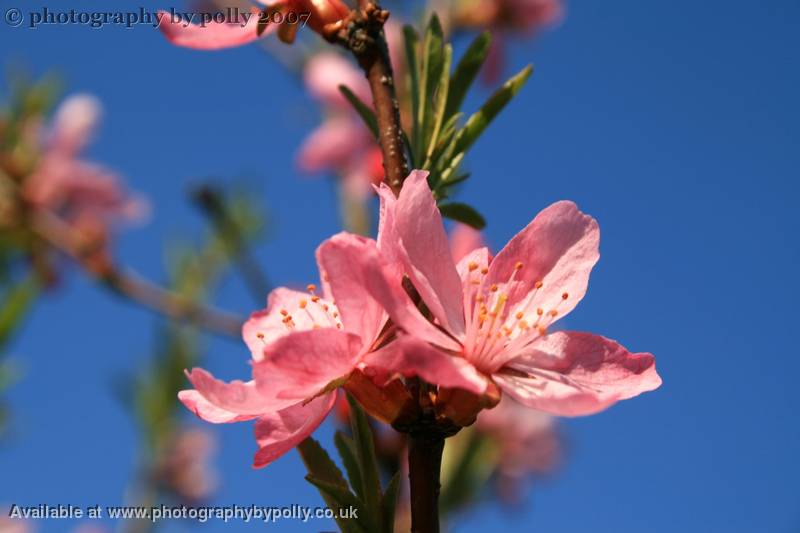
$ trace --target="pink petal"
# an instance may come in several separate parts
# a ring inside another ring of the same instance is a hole
[[[193,23],[189,24],[184,20],[172,22],[170,13],[163,11],[158,12],[160,24],[159,28],[168,40],[174,45],[203,50],[213,50],[234,47],[250,43],[277,29],[277,24],[268,24],[261,36],[257,35],[257,28],[259,17],[256,11],[245,24],[225,22],[221,23],[211,22],[203,26]]]
[[[487,380],[465,359],[445,353],[415,338],[405,336],[392,342],[383,348],[367,356],[364,361],[364,373],[377,381],[376,384],[383,385],[398,375],[406,377],[418,376],[430,383],[449,388],[459,388],[480,395],[486,391]]]
[[[589,333],[569,332],[555,332],[539,339],[530,348],[530,352],[513,360],[492,377],[506,393],[525,405],[560,416],[581,416],[599,412],[620,400],[624,400],[655,389],[661,385],[661,379],[656,371],[654,356],[648,353],[631,353],[615,341]]]
[[[454,264],[441,217],[432,193],[427,184],[427,171],[413,171],[405,181],[395,209],[395,226],[407,260],[405,265],[408,275],[428,307],[441,324],[457,337],[463,336],[465,325],[462,303],[462,285]]]
[[[423,317],[402,286],[401,268],[388,262],[386,254],[370,241],[371,244],[364,247],[362,256],[355,266],[362,267],[361,280],[369,294],[380,304],[395,324],[404,329],[411,335],[450,350],[460,350],[460,345],[434,325]]]
[[[260,447],[254,458],[254,468],[264,467],[299,444],[313,433],[331,410],[336,400],[337,393],[335,391],[317,398],[305,405],[301,403],[296,404],[277,412],[265,414],[258,419],[255,425],[256,439]]]
[[[460,345],[423,317],[402,286],[402,267],[391,263],[384,250],[379,250],[374,241],[364,239],[360,245],[358,261],[350,265],[353,270],[347,275],[355,276],[371,298],[383,308],[395,324],[417,337],[447,349],[456,350],[460,349]],[[332,278],[326,271],[322,278],[328,277],[328,290],[332,291]],[[365,339],[365,343],[369,344],[373,339]],[[370,346],[364,345],[365,350]]]
[[[387,321],[387,315],[381,306],[369,292],[365,276],[382,274],[372,272],[381,267],[375,242],[363,237],[343,232],[327,240],[320,245],[316,253],[320,271],[325,273],[332,296],[340,313],[344,330],[358,335],[366,347],[372,344]]]
[[[481,232],[465,224],[458,223],[451,232],[450,237],[450,245],[453,261],[457,263],[468,254],[472,251],[486,246]]]
[[[378,227],[377,244],[378,248],[390,267],[393,276],[398,279],[401,279],[405,271],[403,264],[405,255],[399,242],[399,237],[396,230],[395,217],[395,213],[397,200],[393,193],[385,183],[382,183],[375,189],[380,199],[379,225]]]
[[[319,393],[333,381],[346,376],[356,367],[361,355],[362,341],[357,335],[329,328],[306,331],[299,331],[282,337],[265,347],[263,360],[254,364],[254,376],[257,389],[263,394],[283,399],[298,401],[312,397]]]
[[[191,411],[200,418],[211,423],[229,423],[249,420],[257,417],[259,415],[243,415],[226,410],[214,405],[207,400],[197,391],[193,390],[183,390],[178,393],[179,400]]]
[[[264,347],[281,337],[295,331],[313,330],[315,326],[322,327],[336,327],[337,320],[332,315],[337,310],[332,302],[322,299],[312,303],[310,294],[292,290],[281,286],[269,294],[267,309],[253,313],[242,329],[243,338],[248,346],[255,361],[262,361]],[[283,321],[288,317],[292,317],[291,326]],[[306,308],[301,308],[302,302],[306,302]],[[327,312],[323,306],[328,306]]]
[[[288,403],[284,400],[278,400],[274,396],[262,394],[256,387],[253,381],[245,382],[237,380],[230,382],[225,382],[217,379],[208,372],[200,368],[195,368],[186,374],[198,393],[207,401],[214,406],[223,410],[242,415],[258,415],[268,410],[285,407]]]
[[[517,263],[522,263],[522,269],[516,272],[514,286],[505,286],[504,290],[508,293],[507,309],[533,314],[538,307],[545,311],[556,310],[560,318],[571,311],[583,297],[586,291],[591,270],[599,258],[599,228],[595,220],[579,211],[574,202],[562,201],[553,204],[542,211],[498,253],[492,262],[484,286],[495,284],[503,287],[513,274]],[[537,291],[533,285],[539,280],[544,284]]]

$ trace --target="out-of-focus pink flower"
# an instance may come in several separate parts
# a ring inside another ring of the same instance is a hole
[[[493,438],[500,445],[499,466],[504,475],[522,477],[530,473],[537,474],[547,473],[555,467],[560,457],[560,448],[553,417],[543,412],[528,408],[509,397],[504,397],[497,406],[492,409],[481,411],[475,425],[476,430]]]
[[[179,430],[166,450],[162,459],[156,468],[155,476],[158,482],[180,500],[189,503],[206,500],[217,486],[216,477],[211,470],[209,462],[215,449],[215,443],[212,435],[207,431],[196,428]]]
[[[308,287],[308,294],[280,287],[270,294],[267,308],[253,314],[243,327],[243,337],[252,354],[253,381],[221,382],[204,370],[196,368],[187,374],[195,389],[182,391],[179,395],[180,400],[201,418],[215,424],[256,419],[256,439],[259,445],[254,462],[255,467],[265,466],[301,442],[315,430],[333,407],[337,395],[336,391],[356,369],[374,378],[378,386],[385,385],[396,371],[395,363],[404,361],[425,347],[421,341],[408,336],[385,344],[396,333],[392,327],[384,331],[388,315],[369,291],[374,290],[397,300],[402,287],[389,281],[400,271],[386,262],[375,241],[346,233],[341,233],[324,242],[316,251],[322,285],[321,296],[314,285]],[[450,387],[470,388],[477,379],[465,378],[456,361],[448,370],[437,364],[437,378]],[[444,342],[444,334],[418,314],[405,320],[423,335]],[[414,374],[429,378],[429,367],[423,362],[415,365]]]
[[[509,35],[517,33],[533,36],[543,28],[554,25],[562,19],[564,11],[563,0],[461,0],[455,4],[453,19],[455,25],[461,27],[488,29],[492,32],[493,40],[482,73],[484,81],[489,84],[496,83],[504,70],[506,41]]]
[[[195,22],[184,20],[173,20],[171,12],[159,11],[159,28],[169,41],[176,45],[195,49],[212,50],[230,48],[250,43],[277,31],[281,39],[287,42],[292,42],[297,30],[305,21],[312,30],[322,34],[326,27],[342,20],[349,14],[350,10],[342,0],[258,0],[265,9],[264,14],[266,25],[259,35],[259,22],[262,10],[253,6],[249,13],[238,12],[237,20],[213,21],[215,20]],[[224,9],[222,14],[228,14]]]
[[[456,25],[470,27],[493,28],[497,30],[512,30],[532,33],[545,26],[556,23],[563,15],[564,8],[562,0],[462,0],[456,3],[454,17]]]
[[[431,383],[442,384],[437,378],[438,365],[447,376],[455,369],[449,359],[469,364],[456,368],[471,380],[477,374],[493,380],[503,391],[526,406],[561,416],[588,415],[602,410],[619,401],[656,389],[661,383],[651,353],[631,353],[615,341],[588,333],[560,331],[548,334],[548,328],[577,305],[586,292],[590,272],[599,257],[599,229],[595,220],[579,211],[573,202],[558,202],[544,209],[492,259],[487,248],[478,248],[454,264],[440,214],[427,183],[427,172],[415,171],[406,179],[399,199],[383,184],[379,190],[382,204],[379,243],[385,255],[403,266],[439,327],[448,334],[444,340],[433,340],[414,323],[405,322],[419,312],[406,293],[372,291],[388,312],[394,323],[412,335],[422,336],[437,348],[431,347],[395,364],[410,367],[424,360]]]
[[[341,93],[339,86],[344,85],[351,89],[361,100],[367,103],[371,102],[371,95],[369,86],[363,73],[356,68],[353,64],[340,54],[328,51],[324,51],[316,54],[310,58],[306,64],[303,77],[305,85],[314,98],[324,105],[344,109],[350,109],[350,105]]]
[[[117,176],[106,169],[78,158],[89,142],[100,116],[101,110],[99,102],[90,95],[75,95],[64,101],[57,111],[48,132],[44,150],[33,173],[25,179],[23,192],[26,199],[34,208],[52,211],[69,223],[94,232],[103,232],[107,224],[114,220],[132,220],[141,219],[147,211],[147,203],[140,198],[132,197],[125,192]]]
[[[304,76],[305,82],[310,92],[324,107],[327,116],[323,123],[304,140],[297,155],[297,164],[302,171],[310,173],[332,172],[341,177],[349,195],[357,198],[364,197],[372,191],[371,185],[380,183],[384,175],[381,152],[374,138],[339,90],[339,85],[347,85],[363,102],[371,102],[369,87],[362,73],[341,55],[330,52],[323,52],[316,55],[307,63]]]

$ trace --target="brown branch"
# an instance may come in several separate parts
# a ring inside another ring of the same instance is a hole
[[[409,173],[402,134],[399,105],[395,92],[395,83],[383,26],[389,16],[389,12],[380,8],[377,4],[369,0],[359,0],[359,9],[353,11],[348,18],[335,24],[324,32],[326,38],[343,46],[352,52],[367,77],[373,99],[373,105],[377,121],[380,147],[382,151],[385,181],[395,194],[399,194],[402,184]]]
[[[445,442],[443,437],[433,434],[426,434],[422,435],[410,434],[408,442],[408,457],[410,486],[411,528],[411,533],[439,533],[439,522],[438,501],[440,490],[440,472],[442,456]]]
[[[408,174],[408,168],[392,69],[383,27],[389,13],[370,0],[359,0],[359,7],[344,20],[325,32],[326,38],[343,46],[352,52],[366,75],[372,94],[385,172],[384,180],[397,197]],[[395,428],[409,435],[409,479],[411,494],[412,533],[439,533],[439,501],[441,461],[446,437],[454,434],[461,428],[447,420],[437,416],[432,402],[437,388],[418,378],[410,378],[405,385],[415,402],[412,418],[395,421]],[[410,283],[403,283],[415,303],[420,301],[418,293]]]
[[[201,305],[174,292],[153,283],[131,272],[124,272],[103,258],[103,252],[55,215],[45,212],[40,212],[31,217],[31,228],[40,237],[54,247],[70,256],[83,267],[87,273],[116,293],[124,297],[170,318],[191,322],[204,329],[228,336],[239,337],[244,320],[238,316]]]
[[[247,240],[239,226],[234,219],[226,202],[222,191],[209,184],[205,184],[193,191],[192,196],[195,203],[209,218],[229,256],[238,268],[254,299],[258,304],[262,303],[271,290],[271,285],[266,275],[250,252]]]

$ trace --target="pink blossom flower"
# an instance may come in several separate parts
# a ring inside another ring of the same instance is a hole
[[[304,22],[296,16],[308,16],[307,25],[320,34],[328,25],[341,21],[351,12],[346,4],[340,0],[258,0],[260,4],[265,7],[270,21],[260,35],[258,26],[261,10],[253,6],[249,13],[239,15],[240,20],[190,22],[185,20],[174,20],[169,12],[159,10],[159,28],[169,41],[176,45],[195,49],[212,50],[234,47],[250,43],[277,31],[282,40],[292,42],[297,30]],[[250,15],[247,21],[243,20],[245,15]]]
[[[318,248],[317,257],[322,283],[321,295],[313,284],[306,293],[279,287],[270,294],[267,309],[253,314],[243,327],[243,337],[252,354],[253,381],[224,383],[204,370],[196,368],[187,374],[195,389],[182,391],[178,397],[191,410],[206,421],[220,423],[257,419],[255,429],[259,449],[253,462],[256,467],[265,466],[301,442],[315,430],[334,406],[337,387],[345,384],[352,371],[361,370],[373,377],[380,387],[399,371],[429,379],[435,376],[446,386],[469,389],[483,386],[481,378],[469,368],[462,368],[454,358],[442,355],[440,361],[432,360],[435,367],[423,361],[410,366],[407,361],[425,348],[423,342],[411,337],[404,337],[385,344],[395,333],[393,328],[386,328],[387,314],[370,292],[375,290],[386,298],[398,300],[402,287],[390,282],[399,270],[386,263],[375,241],[346,233],[342,233],[326,241]],[[420,315],[405,316],[405,323],[411,325],[422,337],[445,343],[448,338]]]
[[[558,202],[544,209],[492,259],[485,247],[467,254],[457,265],[453,261],[439,211],[426,181],[427,173],[415,170],[406,180],[398,200],[384,184],[379,190],[382,202],[379,241],[383,254],[403,267],[438,325],[447,335],[445,342],[424,338],[435,346],[414,355],[414,361],[406,354],[403,363],[411,365],[423,360],[430,367],[443,361],[440,354],[465,364],[525,406],[562,416],[588,415],[602,410],[617,402],[657,388],[661,383],[651,353],[631,353],[615,341],[588,333],[562,331],[548,333],[549,326],[574,308],[586,292],[590,272],[599,257],[599,229],[595,220],[579,211],[573,202]],[[411,334],[418,336],[417,325],[405,322],[418,311],[406,294],[373,291],[394,322]],[[442,367],[451,373],[452,365]]]
[[[147,203],[140,198],[132,197],[125,193],[117,176],[108,170],[79,158],[81,152],[88,144],[99,119],[101,108],[99,103],[94,97],[82,94],[73,96],[64,101],[56,112],[45,141],[45,148],[34,171],[24,182],[24,196],[35,208],[46,209],[59,215],[66,221],[81,228],[105,232],[105,227],[112,219],[125,220],[141,219],[147,211]]]
[[[497,406],[480,412],[475,423],[475,429],[498,443],[500,447],[498,468],[502,486],[515,486],[518,479],[530,473],[543,474],[553,469],[559,459],[560,447],[553,417],[540,411],[528,408],[508,397],[503,397]],[[486,245],[480,231],[459,222],[450,233],[450,246],[453,259],[456,264],[464,257]]]

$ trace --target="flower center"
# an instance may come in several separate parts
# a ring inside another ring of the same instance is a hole
[[[339,313],[335,303],[325,300],[316,294],[316,286],[310,283],[307,287],[308,295],[298,298],[295,306],[289,306],[282,308],[278,311],[281,316],[281,322],[288,331],[303,331],[311,329],[332,328],[343,329]],[[257,337],[266,344],[266,339],[264,333],[257,333]]]
[[[513,305],[513,310],[508,304],[510,293],[515,290],[525,289],[524,282],[516,279],[518,274],[525,267],[521,261],[516,263],[507,281],[500,284],[492,284],[487,287],[486,278],[488,267],[481,267],[475,262],[468,264],[467,285],[464,298],[465,316],[467,320],[467,330],[464,346],[464,353],[473,364],[485,371],[494,371],[501,356],[518,351],[539,337],[547,334],[547,330],[559,314],[558,308],[562,302],[568,299],[569,294],[564,292],[555,307],[548,309],[535,306],[544,284],[541,280],[535,282],[523,299]]]

